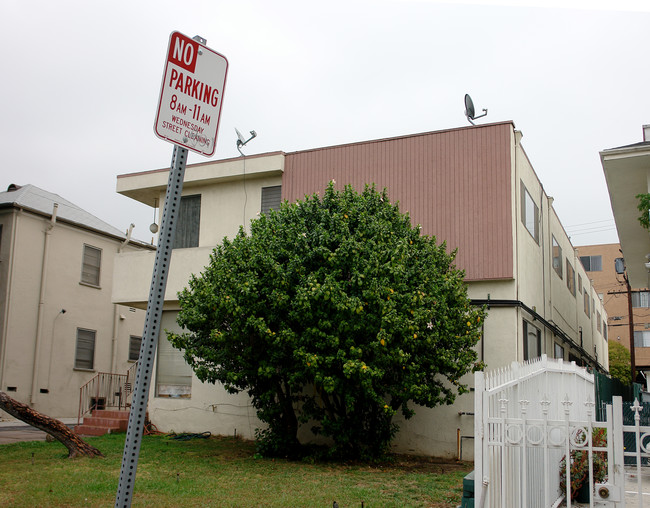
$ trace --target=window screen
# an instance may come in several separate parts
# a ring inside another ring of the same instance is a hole
[[[561,279],[563,278],[562,253],[562,249],[554,236],[552,236],[552,258],[553,268]]]
[[[542,353],[541,348],[541,331],[526,321],[523,322],[524,340],[524,360],[528,360],[540,357]]]
[[[101,254],[101,250],[97,248],[88,245],[84,245],[82,267],[81,282],[92,285],[99,286],[100,280]]]
[[[87,329],[77,328],[77,337],[75,359],[75,368],[92,370],[94,367],[94,361],[95,345],[96,331]]]
[[[638,308],[650,308],[650,291],[639,291],[631,293],[632,297],[632,303],[633,307]]]
[[[158,356],[156,386],[156,396],[161,397],[188,398],[191,396],[192,368],[185,362],[182,351],[173,347],[166,337],[161,334],[159,338]]]
[[[602,271],[602,255],[596,255],[592,256],[579,256],[584,268],[586,272],[593,271]]]
[[[261,200],[261,213],[267,214],[271,209],[277,210],[280,208],[281,200],[281,187],[279,184],[278,186],[262,187]]]
[[[567,278],[566,279],[567,287],[573,296],[577,295],[576,294],[575,281],[575,274],[574,270],[572,266],[569,262],[568,257],[566,260],[566,274]]]
[[[139,355],[141,344],[142,338],[138,336],[130,336],[129,347],[129,361],[136,361],[139,359]]]
[[[201,195],[182,196],[181,198],[178,217],[178,221],[175,233],[173,248],[190,248],[199,246],[200,217],[201,205]]]

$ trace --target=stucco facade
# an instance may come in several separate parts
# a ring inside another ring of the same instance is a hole
[[[0,387],[10,396],[52,417],[77,417],[80,388],[98,372],[126,372],[130,364],[128,359],[130,336],[141,336],[145,313],[138,309],[112,304],[114,258],[119,251],[152,250],[136,242],[126,242],[126,235],[88,214],[63,198],[32,186],[15,187],[0,194]],[[88,263],[88,253],[96,254],[92,273],[84,272],[84,262]]]
[[[366,183],[387,188],[391,201],[399,201],[401,211],[408,211],[413,223],[421,224],[423,233],[436,236],[438,242],[446,241],[449,250],[458,249],[456,265],[465,270],[469,294],[475,304],[489,307],[482,340],[476,348],[490,370],[545,354],[607,370],[607,345],[595,316],[605,316],[602,305],[579,262],[575,252],[520,142],[521,138],[511,121],[289,153],[276,153],[188,166],[183,196],[201,195],[200,238],[196,247],[173,250],[165,304],[165,328],[178,330],[173,318],[178,309],[175,293],[185,286],[190,273],[199,273],[208,261],[211,250],[224,235],[230,236],[260,213],[263,188],[281,185],[282,199],[293,201],[323,190],[331,179],[340,188],[349,183],[360,191]],[[157,366],[149,406],[150,419],[162,430],[204,431],[253,437],[258,423],[246,397],[227,395],[222,388],[202,385],[191,373],[185,374],[190,393],[178,391],[175,397],[157,392]],[[396,451],[455,457],[458,449],[458,436],[474,435],[473,392],[459,397],[454,405],[429,409],[419,408],[414,418],[403,424],[395,440]],[[119,255],[116,265],[116,277],[125,283],[114,289],[114,302],[145,307],[154,255],[140,253]],[[160,170],[118,176],[118,191],[151,206],[162,202],[168,171]],[[471,458],[472,451],[465,447],[463,459]],[[471,375],[465,381],[472,385]]]

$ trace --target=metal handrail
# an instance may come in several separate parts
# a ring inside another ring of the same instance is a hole
[[[130,398],[132,394],[132,388],[135,370],[136,362],[129,369],[126,374],[119,374],[99,372],[90,380],[80,388],[80,396],[79,403],[78,420],[77,424],[79,424],[84,416],[91,413],[93,409],[117,408],[120,409],[128,407]]]

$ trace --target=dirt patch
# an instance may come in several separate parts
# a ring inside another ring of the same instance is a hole
[[[395,455],[395,460],[392,464],[393,468],[411,472],[435,473],[442,474],[453,472],[470,472],[473,468],[473,462],[459,461],[451,459],[419,456],[401,455]]]

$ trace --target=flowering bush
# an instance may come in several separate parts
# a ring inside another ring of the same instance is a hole
[[[570,451],[570,474],[571,496],[572,501],[576,499],[580,490],[585,484],[589,485],[589,452],[587,448]],[[600,483],[606,480],[608,467],[607,462],[607,453],[603,451],[596,451],[592,453],[593,483]],[[592,431],[592,447],[607,447],[607,442],[606,429],[602,428],[594,428]],[[562,492],[566,492],[566,454],[560,462],[560,487]],[[587,434],[583,431],[579,429],[576,441],[581,444],[586,444]]]

